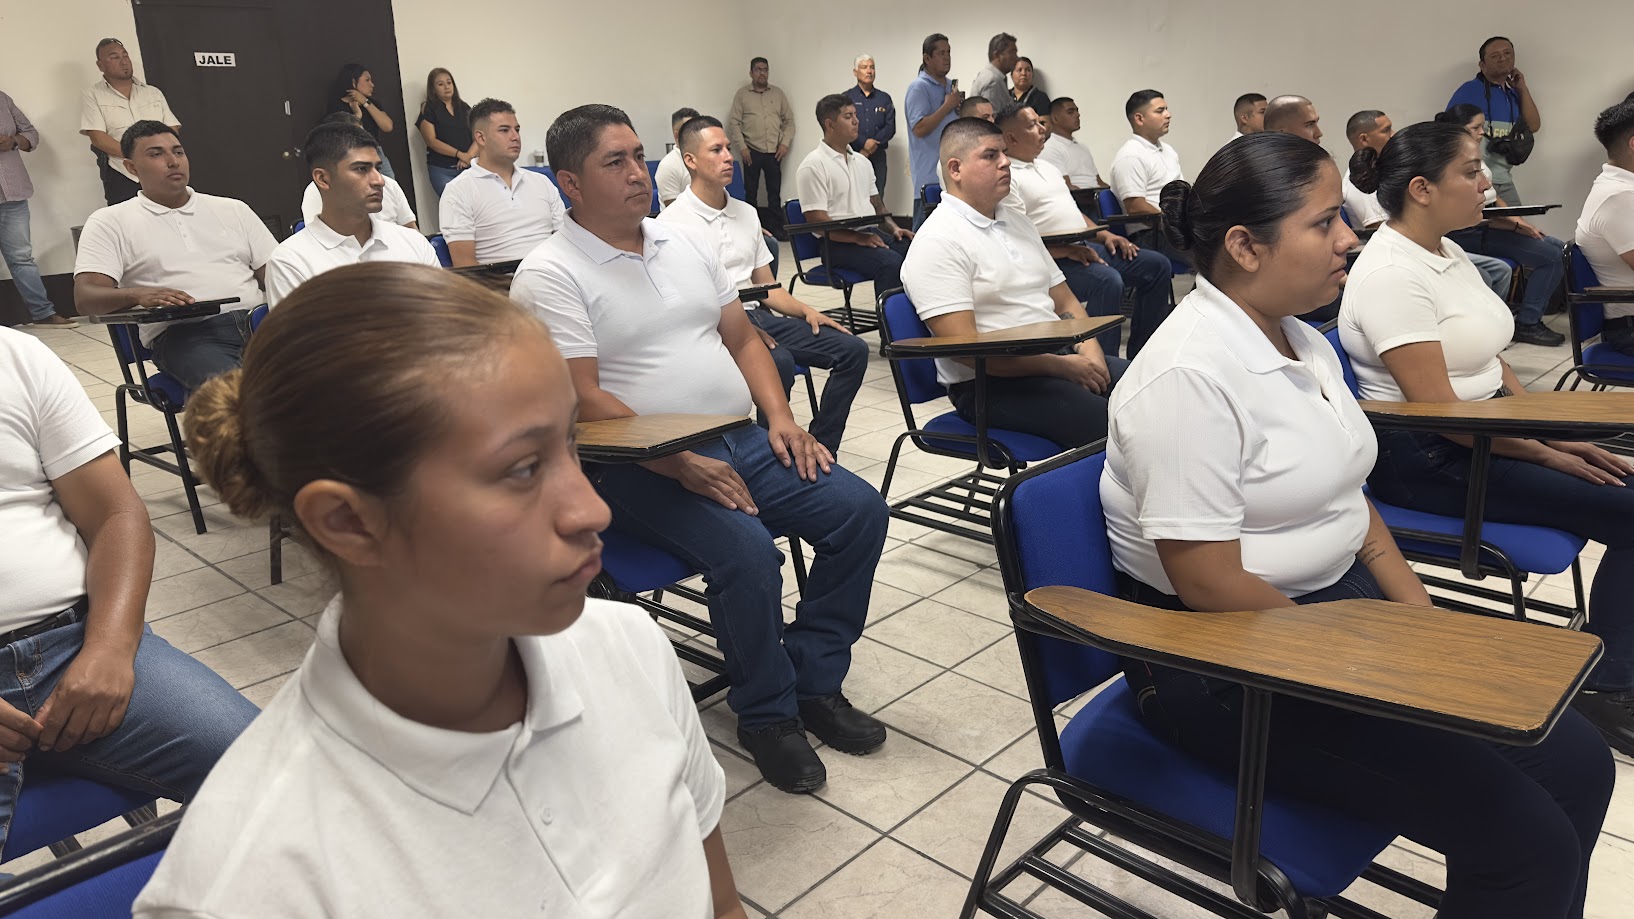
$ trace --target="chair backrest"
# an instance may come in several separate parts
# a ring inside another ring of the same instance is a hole
[[[1568,300],[1571,304],[1571,320],[1574,348],[1580,350],[1581,344],[1601,334],[1604,324],[1604,304],[1598,301],[1580,300]],[[1569,293],[1580,297],[1587,288],[1598,286],[1600,282],[1595,271],[1578,246],[1574,243],[1568,245],[1566,278]],[[1577,354],[1579,364],[1581,355]]]
[[[1028,590],[1046,586],[1071,586],[1114,597],[1119,594],[1100,496],[1100,483],[1105,463],[1104,441],[1069,452],[1009,478],[999,493],[993,513],[995,542],[1006,594],[1013,611]],[[1035,709],[1046,712],[1110,678],[1121,670],[1116,655],[1084,645],[1018,628],[1023,664]]]
[[[890,364],[899,394],[910,404],[921,404],[945,397],[948,392],[937,379],[935,361],[931,358],[890,360]],[[886,293],[879,311],[881,343],[887,346],[895,340],[930,337],[932,333],[917,313],[909,297],[901,290]]]
[[[727,188],[729,196],[747,202],[748,198],[741,162],[734,160],[733,165],[733,177]]]
[[[1324,332],[1324,336],[1332,346],[1339,360],[1342,369],[1344,381],[1353,395],[1360,399],[1359,384],[1355,375],[1352,363],[1342,344],[1337,326]]]
[[[441,234],[429,237],[429,241],[433,248],[441,265],[446,268],[452,266],[451,256],[446,241]]]
[[[1340,213],[1341,218],[1347,228],[1354,229],[1355,225],[1347,208],[1341,206]]]
[[[129,919],[135,899],[153,875],[183,815],[177,811],[25,873],[0,888],[0,914],[19,919]]]
[[[1103,216],[1111,216],[1123,214],[1121,203],[1113,191],[1109,188],[1100,190],[1097,196],[1100,208]]]
[[[292,231],[292,235],[299,232],[304,229],[305,225],[304,220],[297,220],[293,226]]]
[[[646,164],[648,169],[652,194],[650,206],[650,212],[654,214],[660,212],[662,206],[657,183],[657,171],[660,160],[648,160]]]
[[[942,197],[942,187],[937,183],[929,183],[923,187],[921,197],[927,205],[939,205]]]
[[[542,166],[526,167],[530,170],[544,175],[556,186],[564,208],[571,208],[572,204],[570,199],[561,191],[559,183],[554,172],[549,166],[541,165]]]
[[[821,257],[820,245],[815,233],[790,233],[789,240],[795,257],[797,272],[803,262]],[[805,216],[798,199],[791,199],[785,203],[785,222],[790,225],[797,225],[805,222]]]

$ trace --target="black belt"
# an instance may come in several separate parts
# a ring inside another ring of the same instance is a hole
[[[1634,316],[1625,316],[1621,317],[1612,317],[1604,319],[1603,324],[1603,329],[1613,331],[1634,328]]]
[[[88,598],[82,597],[66,610],[29,625],[0,634],[0,647],[8,646],[15,642],[42,634],[57,628],[83,621],[88,612]]]

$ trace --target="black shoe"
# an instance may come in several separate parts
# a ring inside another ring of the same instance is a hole
[[[1634,756],[1634,690],[1615,692],[1599,692],[1584,689],[1577,694],[1572,703],[1573,707],[1596,727],[1612,748],[1626,755]]]
[[[758,769],[769,784],[787,793],[809,794],[826,784],[826,768],[812,747],[798,720],[791,719],[758,729],[738,728],[738,739],[753,758]]]
[[[799,701],[800,715],[808,730],[829,746],[843,753],[854,755],[864,755],[879,749],[885,741],[887,732],[883,723],[852,706],[841,692]]]
[[[1552,330],[1542,323],[1525,324],[1517,324],[1512,338],[1514,342],[1550,347],[1558,346],[1564,344],[1566,338],[1561,334]]]

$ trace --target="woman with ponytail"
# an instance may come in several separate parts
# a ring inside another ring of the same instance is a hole
[[[566,365],[542,325],[500,294],[438,269],[376,263],[339,268],[307,282],[285,299],[251,339],[242,369],[216,378],[192,394],[187,420],[188,445],[203,475],[237,516],[279,515],[329,567],[340,589],[316,625],[317,637],[303,665],[213,771],[135,907],[136,917],[678,916],[743,917],[718,827],[725,786],[672,649],[654,622],[638,607],[584,598],[600,567],[600,540],[610,513],[581,472],[573,438],[576,401]]]
[[[1160,199],[1169,241],[1195,255],[1199,282],[1132,363],[1113,395],[1102,495],[1113,556],[1126,599],[1151,606],[1207,612],[1268,608],[1354,598],[1383,599],[1428,606],[1430,599],[1361,489],[1377,450],[1372,428],[1346,387],[1338,358],[1321,334],[1296,317],[1334,299],[1345,280],[1346,254],[1357,239],[1338,216],[1343,198],[1338,170],[1322,147],[1289,134],[1259,133],[1234,140],[1212,157],[1194,185],[1170,182]],[[1285,697],[1273,709],[1267,787],[1373,821],[1444,854],[1449,871],[1439,919],[1512,916],[1534,919],[1580,919],[1588,859],[1609,802],[1613,777],[1611,758],[1590,725],[1570,711],[1540,746],[1518,749]],[[1236,769],[1243,707],[1240,686],[1128,659],[1123,666],[1145,722],[1192,755],[1229,774]]]

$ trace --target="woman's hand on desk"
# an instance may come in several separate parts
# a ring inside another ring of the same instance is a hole
[[[1634,474],[1634,464],[1591,443],[1579,442],[1544,442],[1552,449],[1542,464],[1550,468],[1599,484],[1624,487],[1623,477]]]

